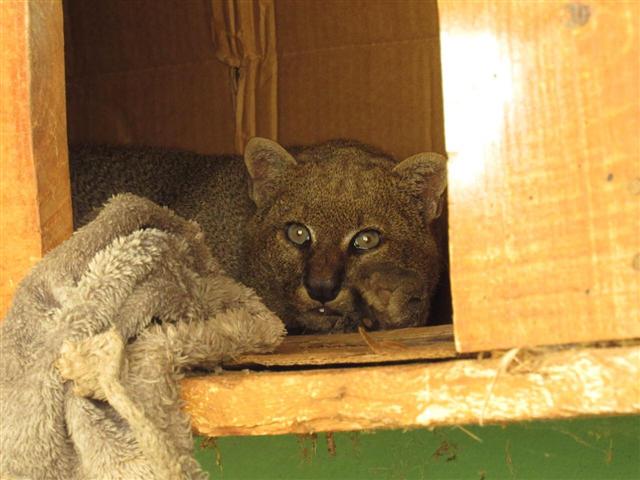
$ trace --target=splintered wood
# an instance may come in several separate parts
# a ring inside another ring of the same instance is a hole
[[[457,360],[426,364],[278,372],[226,372],[220,375],[187,378],[182,381],[182,395],[194,429],[199,434],[212,436],[302,433],[387,428],[401,428],[571,417],[585,415],[639,414],[640,407],[640,347],[570,349],[542,351],[521,360],[515,359],[505,366],[500,358],[483,360]]]
[[[639,1],[527,2],[511,0],[439,1],[447,145],[449,158],[450,240],[451,279],[456,339],[460,352],[636,337],[640,336],[640,270],[635,259],[640,258],[640,178],[640,7]]]
[[[259,365],[264,366],[298,366],[363,364],[428,359],[444,359],[458,356],[455,350],[451,324],[433,327],[411,328],[367,333],[363,331],[359,333],[347,334],[291,336],[285,338],[282,344],[271,354],[244,355],[231,362],[226,362],[225,366]]]

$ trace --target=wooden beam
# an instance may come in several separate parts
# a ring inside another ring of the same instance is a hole
[[[481,360],[457,360],[434,363],[388,366],[279,372],[226,372],[219,375],[187,378],[182,381],[182,395],[194,429],[199,434],[211,436],[280,434],[389,428],[404,428],[571,417],[585,415],[638,414],[640,409],[640,346],[610,348],[554,349],[530,353],[509,363],[500,358]]]
[[[24,275],[44,254],[70,235],[72,231],[71,205],[67,153],[62,12],[61,1],[38,1],[8,0],[3,2],[0,18],[1,43],[0,47],[0,212],[0,319],[4,316],[15,288]]]
[[[253,365],[266,366],[301,366],[363,364],[398,362],[412,360],[445,359],[459,356],[455,350],[451,324],[431,327],[412,328],[364,333],[290,336],[285,338],[283,342],[273,353],[244,355],[223,365],[236,367]]]
[[[498,0],[439,0],[447,148],[449,156],[449,209],[451,279],[456,342],[461,352],[640,337],[640,80],[640,2],[596,0],[586,2]]]

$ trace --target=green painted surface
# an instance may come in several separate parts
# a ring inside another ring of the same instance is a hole
[[[465,427],[466,432],[458,428],[439,428],[434,430],[386,431],[335,434],[335,456],[328,453],[325,435],[320,433],[316,440],[295,436],[231,437],[218,439],[215,446],[201,447],[201,439],[197,439],[196,456],[212,479],[461,479],[481,480],[508,479],[608,479],[640,479],[640,416],[563,421],[518,423],[505,426]],[[217,456],[222,466],[216,464]]]

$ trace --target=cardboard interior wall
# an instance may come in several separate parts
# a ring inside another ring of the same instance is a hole
[[[262,0],[247,2],[236,0],[178,1],[64,0],[67,80],[68,128],[71,143],[146,144],[187,149],[207,153],[239,152],[248,137],[258,135],[275,138],[284,144],[310,143],[338,137],[356,138],[381,147],[400,157],[428,150],[444,153],[444,140],[437,12],[436,2],[421,0],[398,3],[372,0],[330,1]]]
[[[241,152],[248,138],[257,135],[275,139],[286,145],[309,144],[334,138],[354,138],[377,146],[401,159],[421,151],[445,152],[437,3],[433,0],[408,0],[400,4],[382,0],[319,1],[271,0],[136,1],[64,0],[68,131],[70,143],[140,144],[178,148],[205,153]],[[432,323],[450,322],[451,314],[448,278],[436,295],[437,302],[432,309]]]

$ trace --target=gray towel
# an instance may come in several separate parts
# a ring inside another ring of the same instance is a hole
[[[10,310],[0,329],[0,477],[40,479],[206,479],[192,455],[193,444],[189,419],[180,409],[179,382],[183,371],[195,365],[213,366],[242,353],[270,351],[280,342],[285,332],[282,322],[263,305],[253,291],[227,277],[206,248],[200,227],[149,201],[132,195],[117,195],[102,209],[97,218],[43,258],[18,287]]]

